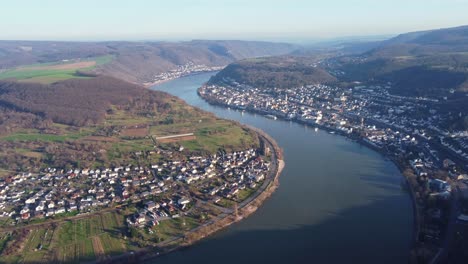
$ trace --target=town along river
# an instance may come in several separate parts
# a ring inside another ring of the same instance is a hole
[[[153,259],[150,263],[321,263],[407,263],[413,228],[413,216],[410,195],[401,188],[402,177],[395,165],[386,159],[380,154],[346,138],[289,121],[273,120],[262,116],[210,105],[197,95],[197,89],[214,74],[209,73],[185,77],[151,87],[155,90],[165,91],[182,99],[192,105],[213,113],[220,117],[235,120],[262,129],[274,138],[283,149],[286,166],[281,175],[279,188],[254,214],[222,231],[187,248]]]

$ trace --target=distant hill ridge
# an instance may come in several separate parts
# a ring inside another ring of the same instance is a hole
[[[85,58],[109,55],[113,55],[114,59],[109,63],[99,66],[92,71],[96,73],[113,76],[130,82],[141,83],[151,81],[154,75],[174,69],[179,65],[190,63],[209,66],[223,66],[240,59],[264,56],[282,55],[294,50],[295,46],[290,44],[255,41],[217,40],[194,40],[186,42],[61,42],[39,41],[0,41],[0,70],[23,65],[81,58]]]
[[[424,31],[412,32],[398,35],[398,36],[383,42],[387,45],[391,44],[412,43],[422,45],[464,45],[468,44],[468,26],[462,26],[458,27],[439,29]]]
[[[410,96],[423,96],[443,98],[451,95],[454,91],[460,93],[468,93],[468,25],[459,27],[416,32],[402,34],[380,43],[374,48],[362,54],[345,56],[336,59],[336,64],[332,65],[331,70],[339,70],[346,73],[338,78],[345,81],[366,81],[371,80],[389,81],[393,83],[392,93]]]
[[[384,41],[376,48],[370,51],[368,55],[391,55],[395,56],[414,55],[430,55],[431,53],[442,52],[464,52],[468,51],[468,26],[459,26],[461,27],[448,28],[424,31],[414,32],[401,34],[388,40]]]

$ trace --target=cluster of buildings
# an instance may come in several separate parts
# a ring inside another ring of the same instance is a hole
[[[234,187],[239,185],[252,187],[252,183],[264,180],[269,164],[262,159],[254,148],[249,150],[227,153],[221,151],[214,155],[204,156],[189,156],[181,160],[167,160],[150,166],[121,166],[112,168],[92,169],[74,169],[66,170],[54,168],[49,168],[39,173],[20,173],[0,180],[0,217],[10,217],[19,221],[37,218],[44,218],[69,213],[81,213],[95,211],[106,207],[121,206],[143,202],[146,208],[141,208],[136,216],[132,216],[128,221],[134,225],[146,224],[161,217],[174,217],[181,211],[186,210],[188,205],[194,201],[193,189],[203,192],[210,188],[219,188],[219,194],[228,189],[232,194]]]
[[[345,88],[319,84],[315,84],[287,89],[281,88],[259,88],[239,83],[226,77],[221,84],[213,85],[206,85],[199,89],[199,94],[209,102],[219,104],[238,109],[251,111],[271,117],[292,120],[336,133],[343,134],[385,154],[404,167],[409,166],[417,179],[411,183],[419,193],[416,199],[422,214],[422,236],[434,245],[440,245],[445,236],[444,230],[454,230],[449,225],[468,224],[468,176],[464,174],[468,167],[468,131],[449,132],[446,127],[459,113],[444,112],[437,108],[437,101],[429,98],[413,98],[391,95],[389,91],[392,84],[388,83],[377,85],[365,85],[357,83],[352,87]]]
[[[195,64],[192,62],[190,62],[183,65],[179,65],[174,69],[169,71],[154,75],[153,78],[150,83],[158,83],[171,80],[192,74],[201,73],[203,72],[218,71],[225,67],[223,66],[207,66],[203,64]]]
[[[227,79],[224,85],[208,85],[200,88],[199,92],[201,96],[212,102],[243,110],[248,110],[267,115],[295,121],[347,134],[359,134],[360,138],[379,149],[386,149],[391,148],[393,154],[405,154],[409,147],[414,148],[436,168],[443,168],[443,161],[448,157],[464,169],[468,159],[468,132],[464,131],[454,132],[449,132],[442,128],[452,117],[448,114],[443,114],[431,106],[425,98],[409,98],[389,95],[390,83],[379,85],[356,85],[351,88],[346,88],[317,84],[288,89],[278,88],[255,88]]]
[[[197,195],[187,189],[173,192],[169,198],[155,197],[151,199],[145,199],[142,207],[137,208],[137,212],[127,218],[127,222],[130,226],[141,227],[151,227],[158,224],[162,220],[179,217],[181,214],[185,214],[196,204],[196,200],[200,199],[206,202],[217,203],[222,197],[236,201],[236,196],[240,190],[247,188],[256,189],[257,184],[264,181],[270,165],[257,155],[255,150],[251,149],[249,150],[225,154],[209,159],[198,157],[191,157],[189,166],[184,165],[178,167],[181,163],[171,163],[170,169],[176,172],[168,175],[167,181],[174,183],[177,186],[189,186],[194,187],[198,190],[199,194]],[[161,166],[153,166],[155,169],[160,170]]]

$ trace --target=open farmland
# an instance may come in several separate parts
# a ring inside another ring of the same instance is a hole
[[[213,152],[217,151],[220,148],[224,148],[228,150],[234,150],[242,146],[242,148],[247,148],[258,144],[258,140],[252,132],[230,121],[220,119],[212,117],[214,118],[206,118],[173,124],[153,126],[150,130],[150,134],[160,137],[183,134],[193,133],[193,136],[172,139],[172,138],[157,141],[163,144],[173,143],[177,142],[186,148],[192,151]]]
[[[137,126],[132,127],[123,129],[121,133],[122,136],[127,137],[144,137],[148,135],[148,128],[145,123],[145,125],[141,125],[141,127]]]
[[[107,213],[86,218],[72,221],[67,221],[57,226],[50,225],[45,227],[39,227],[30,231],[27,236],[20,245],[16,245],[11,242],[18,238],[14,234],[11,238],[7,232],[0,235],[0,249],[8,250],[9,247],[15,247],[19,246],[22,249],[6,256],[2,256],[1,263],[15,263],[19,262],[28,263],[48,263],[52,262],[69,263],[76,263],[86,261],[92,261],[97,257],[103,260],[108,258],[113,255],[120,254],[126,250],[126,244],[121,233],[123,229],[123,216],[117,213]]]
[[[110,56],[104,56],[82,60],[63,61],[51,63],[44,63],[22,66],[2,72],[0,72],[0,79],[11,79],[26,82],[51,83],[72,78],[90,78],[79,73],[76,71],[88,71],[94,69],[96,66],[105,64],[111,62],[114,57]]]
[[[62,224],[58,229],[57,234],[54,238],[55,247],[56,249],[54,253],[55,259],[61,262],[79,262],[89,260],[93,260],[95,256],[103,259],[111,255],[122,253],[126,248],[121,232],[123,224],[123,220],[122,216],[116,213],[106,213],[104,214],[74,221],[70,221]]]

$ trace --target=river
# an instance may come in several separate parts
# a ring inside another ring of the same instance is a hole
[[[260,115],[246,113],[210,105],[197,95],[196,90],[215,73],[206,73],[181,78],[152,87],[151,89],[165,91],[182,99],[192,105],[213,113],[220,117],[235,120],[262,129],[273,137],[283,149],[286,166],[280,178],[280,187],[255,213],[246,219],[188,248],[174,252],[151,261],[152,263],[328,263],[407,263],[413,228],[413,218],[411,201],[408,193],[404,192],[400,186],[402,178],[396,166],[380,154],[346,138],[292,122],[268,119]]]

